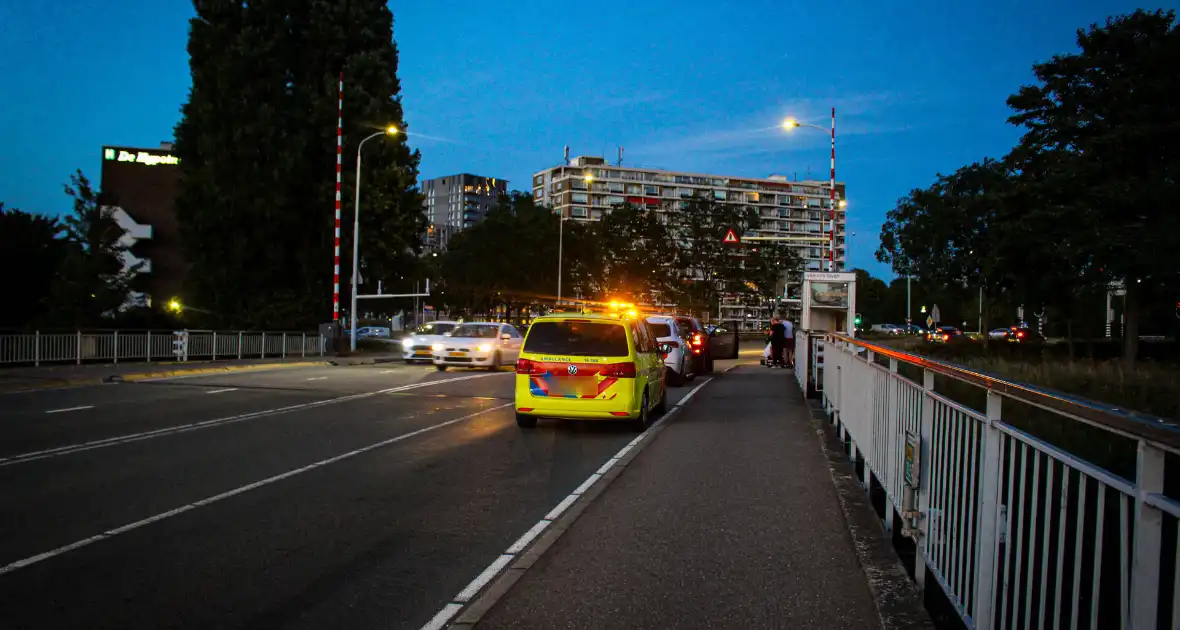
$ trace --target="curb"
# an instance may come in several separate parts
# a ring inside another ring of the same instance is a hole
[[[183,369],[159,372],[134,373],[123,375],[111,375],[103,378],[102,382],[112,383],[125,382],[136,382],[146,380],[182,376],[236,372],[311,367],[332,365],[327,361],[304,361],[298,362],[267,363]]]
[[[823,411],[814,400],[805,400],[818,441],[827,458],[830,475],[839,500],[844,520],[876,607],[881,626],[885,630],[906,629],[933,630],[935,626],[924,605],[922,594],[910,579],[871,504],[866,490],[834,433],[828,430],[829,423]]]
[[[633,447],[596,482],[553,522],[539,538],[517,556],[515,560],[484,588],[483,592],[471,601],[447,627],[453,630],[472,630],[515,585],[534,564],[557,542],[582,514],[626,469],[629,465],[686,407],[681,405],[669,409],[659,421],[644,434],[644,438]],[[737,366],[733,366],[723,372],[729,372]]]

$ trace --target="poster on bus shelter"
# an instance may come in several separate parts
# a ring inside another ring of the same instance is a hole
[[[844,309],[849,307],[848,283],[835,283],[811,282],[811,306],[814,308],[837,308]]]

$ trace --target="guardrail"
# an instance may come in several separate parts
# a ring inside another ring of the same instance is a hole
[[[67,363],[171,360],[176,361],[257,358],[322,356],[326,350],[326,339],[317,333],[191,330],[187,331],[115,331],[92,332],[80,331],[0,334],[0,364],[22,364],[38,366],[50,363]]]
[[[1164,492],[1176,494],[1180,429],[1162,421],[835,334],[803,334],[798,342],[800,357],[809,351],[813,359],[796,371],[802,385],[818,395],[859,471],[866,489],[884,494],[885,528],[899,527],[916,545],[914,578],[923,589],[932,577],[968,628],[1180,628],[1180,502]],[[1106,468],[1033,434],[1058,421],[1065,427],[1057,442],[1070,442],[1071,451],[1098,446],[1126,455],[1105,461]],[[935,390],[936,376],[948,388],[969,388],[984,403],[980,412]],[[1079,441],[1074,435],[1090,432],[1106,437]],[[1132,479],[1111,471],[1110,466],[1131,472]],[[1125,441],[1125,452],[1107,445]]]

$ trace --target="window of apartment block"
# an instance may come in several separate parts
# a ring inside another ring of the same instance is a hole
[[[648,185],[644,185],[644,194],[650,196],[660,196],[660,189],[658,186]]]
[[[576,207],[571,209],[570,216],[578,218],[586,218],[588,215],[588,209],[584,207]]]
[[[626,184],[626,194],[641,194],[643,189],[642,185],[636,184]]]
[[[543,185],[544,181],[544,176],[542,175],[538,175],[534,176],[534,186],[539,186]]]
[[[625,198],[621,196],[606,196],[604,199],[604,203],[611,206],[616,205],[620,205],[625,202]]]
[[[543,190],[542,188],[538,188],[534,190],[534,197],[538,199],[542,197],[543,197]]]
[[[572,194],[572,199],[574,203],[587,203],[588,199],[588,195],[585,193],[580,193],[576,192]]]
[[[607,192],[618,193],[623,193],[625,190],[624,184],[620,182],[609,182],[606,186]]]
[[[714,190],[713,193],[715,200],[726,200],[726,192],[722,190]]]
[[[751,203],[760,203],[760,194],[757,192],[746,192],[746,202]]]

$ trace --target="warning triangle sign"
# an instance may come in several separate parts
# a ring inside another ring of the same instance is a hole
[[[733,229],[729,229],[725,236],[723,240],[724,243],[739,243],[739,240]]]

